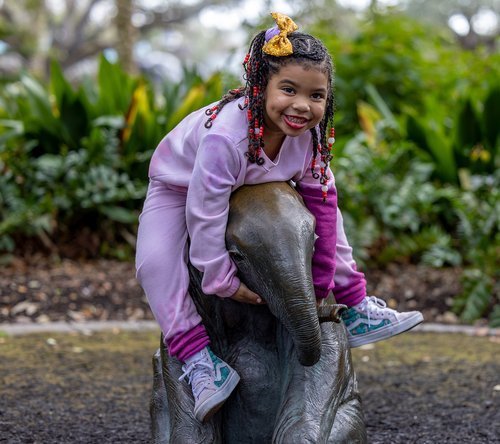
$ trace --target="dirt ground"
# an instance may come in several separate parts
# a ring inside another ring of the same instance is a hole
[[[63,321],[76,322],[100,320],[132,320],[153,319],[145,297],[135,278],[134,264],[107,260],[102,260],[79,262],[68,260],[54,262],[42,257],[35,257],[29,262],[15,259],[10,266],[0,266],[0,323],[45,323],[53,321]],[[436,269],[422,266],[393,264],[387,270],[370,270],[366,273],[369,294],[374,294],[386,300],[391,307],[401,310],[412,310],[417,309],[423,312],[426,321],[450,323],[457,323],[457,317],[451,312],[452,298],[461,292],[460,276],[462,271],[458,268]]]
[[[18,337],[0,337],[0,442],[11,444],[91,443],[149,443],[148,402],[152,379],[151,356],[158,344],[158,333],[130,333],[115,331],[90,335],[38,335]],[[369,347],[354,349],[352,354],[362,397],[369,439],[371,444],[406,443],[432,444],[437,443],[500,443],[500,338],[421,333],[409,333]]]

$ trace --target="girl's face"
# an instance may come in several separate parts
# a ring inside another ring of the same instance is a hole
[[[265,103],[264,118],[265,131],[263,136],[289,136],[294,137],[304,133],[319,124],[324,115],[329,87],[327,74],[313,67],[304,67],[296,63],[290,63],[282,68],[270,78],[264,94]]]

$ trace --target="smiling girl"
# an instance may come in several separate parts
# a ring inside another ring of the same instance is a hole
[[[243,185],[282,181],[293,181],[305,204],[316,218],[316,240],[312,266],[314,286],[318,300],[324,299],[333,291],[337,301],[350,307],[343,315],[351,347],[384,339],[412,328],[423,320],[419,312],[399,313],[386,307],[384,302],[373,296],[367,296],[364,275],[358,271],[345,235],[341,215],[337,208],[337,194],[330,166],[331,148],[334,142],[333,117],[333,68],[331,58],[321,41],[307,34],[299,33],[291,18],[273,12],[277,26],[261,32],[254,38],[244,62],[246,85],[229,92],[218,103],[190,114],[160,142],[152,157],[149,172],[150,182],[139,226],[136,263],[138,279],[144,289],[153,313],[162,330],[169,354],[184,362],[183,370],[192,388],[195,403],[194,412],[198,420],[205,421],[221,406],[238,384],[239,376],[229,365],[213,354],[209,346],[210,340],[188,292],[189,278],[187,265],[189,261],[203,273],[202,288],[205,293],[252,304],[263,304],[261,297],[239,281],[236,267],[225,247],[225,234],[231,193]]]

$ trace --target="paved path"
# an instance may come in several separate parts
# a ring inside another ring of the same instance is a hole
[[[44,333],[91,333],[103,331],[111,331],[115,330],[126,331],[146,331],[157,330],[159,325],[154,321],[91,321],[82,323],[72,322],[57,322],[37,324],[36,323],[16,324],[0,324],[0,332],[10,336],[17,336]]]
[[[157,322],[144,320],[142,321],[108,321],[72,322],[57,322],[37,324],[36,323],[0,324],[0,332],[12,336],[16,336],[32,334],[53,332],[56,333],[80,333],[97,332],[113,330],[128,331],[150,331],[158,329]],[[465,325],[455,325],[431,323],[424,323],[412,330],[412,332],[445,333],[458,333],[473,336],[496,336],[500,337],[500,328],[495,329],[482,326],[481,327]]]

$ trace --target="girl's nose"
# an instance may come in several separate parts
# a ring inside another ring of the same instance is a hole
[[[301,99],[294,101],[293,105],[292,106],[296,111],[303,112],[308,112],[310,109],[309,103],[305,100],[299,100]]]

